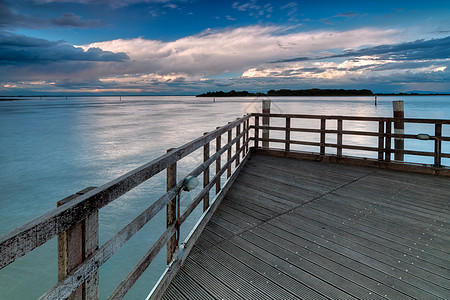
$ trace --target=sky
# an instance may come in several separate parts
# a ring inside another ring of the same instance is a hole
[[[193,95],[209,91],[236,91],[265,92],[272,89],[301,89],[318,88],[369,89],[376,93],[405,92],[427,92],[450,93],[450,0],[420,0],[337,1],[245,0],[235,1],[199,0],[0,0],[0,95]]]

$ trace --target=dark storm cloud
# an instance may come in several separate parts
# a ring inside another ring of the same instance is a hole
[[[119,62],[129,60],[128,56],[124,53],[115,53],[108,51],[104,51],[98,48],[91,48],[86,51],[81,48],[67,44],[62,41],[52,41],[8,33],[0,33],[0,65],[36,64],[53,62],[70,61],[114,62]]]
[[[381,59],[408,60],[428,60],[445,59],[450,58],[450,36],[440,39],[422,40],[392,45],[383,45],[365,48],[358,50],[348,50],[341,54],[322,57],[310,58],[301,57],[277,61],[278,62],[293,62],[309,60],[319,60],[337,58],[359,57],[364,56],[377,56]]]

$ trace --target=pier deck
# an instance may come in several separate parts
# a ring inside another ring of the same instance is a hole
[[[187,260],[166,291],[163,299],[412,299],[450,299],[450,231],[449,226],[450,178],[344,165],[258,155],[253,155],[248,161],[198,240]]]

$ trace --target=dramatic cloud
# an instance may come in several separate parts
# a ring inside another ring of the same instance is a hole
[[[104,51],[98,48],[92,48],[85,50],[79,47],[72,46],[61,41],[50,41],[42,39],[29,37],[10,33],[0,33],[0,65],[37,64],[53,62],[76,61],[109,62],[119,62],[127,60],[128,56],[124,53],[114,53],[110,51]]]
[[[440,39],[406,42],[408,35],[398,30],[383,30],[371,28],[343,31],[327,31],[293,32],[292,28],[276,26],[250,26],[224,30],[208,30],[198,34],[170,41],[163,41],[140,38],[111,40],[77,47],[60,41],[51,41],[12,34],[0,34],[0,80],[5,88],[16,86],[33,86],[32,82],[46,82],[40,86],[47,86],[56,91],[73,90],[80,92],[96,91],[111,92],[117,91],[170,93],[171,88],[186,93],[194,93],[207,89],[233,86],[233,89],[264,90],[274,88],[298,88],[311,86],[337,86],[344,83],[362,87],[369,83],[390,84],[394,82],[401,85],[401,78],[407,78],[414,82],[430,79],[426,82],[441,82],[450,80],[449,37]],[[297,57],[300,52],[303,57],[292,59],[279,59],[283,57]]]
[[[441,83],[450,81],[450,36],[441,39],[419,40],[397,44],[382,45],[371,47],[365,47],[358,50],[345,50],[340,54],[317,57],[304,57],[283,60],[269,64],[265,64],[255,68],[251,68],[243,73],[242,77],[255,78],[280,78],[306,80],[314,79],[317,83],[349,83],[353,82],[380,83],[390,84],[406,82],[413,83]]]
[[[393,42],[396,31],[388,30],[362,29],[344,32],[322,31],[323,32],[286,33],[289,28],[266,26],[252,26],[222,31],[206,31],[200,34],[183,38],[169,42],[164,42],[140,38],[125,40],[116,40],[85,45],[84,49],[94,47],[113,52],[124,52],[128,54],[132,61],[128,64],[127,73],[154,73],[162,75],[179,73],[183,76],[199,77],[219,74],[227,72],[242,72],[255,65],[261,64],[282,56],[289,56],[300,52],[306,55],[313,55],[329,49],[349,47],[358,47],[365,44],[384,43]]]
[[[365,48],[360,50],[354,51],[349,50],[340,55],[332,56],[333,57],[349,57],[353,56],[376,55],[380,56],[383,58],[393,58],[399,60],[437,59],[445,59],[450,58],[450,36],[440,39],[422,40],[394,45],[382,45],[374,47]]]

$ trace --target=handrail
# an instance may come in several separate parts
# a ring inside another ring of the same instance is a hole
[[[249,136],[249,120],[252,115],[246,115],[169,152],[150,162],[118,178],[77,197],[55,209],[7,233],[0,236],[0,269],[48,241],[52,238],[64,232],[83,220],[89,215],[103,207],[129,191],[198,149],[208,144],[212,141],[236,128],[237,136],[223,147],[200,166],[189,174],[195,177],[202,173],[226,151],[230,151],[233,145],[246,138],[243,142],[243,146],[236,150],[236,154],[225,165],[221,170],[221,174],[225,172],[234,160],[238,160],[241,153],[248,144]],[[177,196],[183,186],[183,179],[172,188],[85,260],[72,271],[54,287],[44,294],[40,299],[58,299],[67,297],[105,262],[127,241],[163,208]],[[152,259],[173,234],[179,230],[179,224],[174,223],[166,229],[152,248],[143,258],[146,262]],[[120,292],[114,292],[113,298],[122,298],[132,285],[123,282],[132,282],[126,278],[119,287]],[[217,173],[201,193],[205,194],[218,182]],[[240,130],[242,123],[244,128],[242,132]],[[183,216],[187,218],[187,211]]]
[[[261,117],[268,116],[272,118],[292,118],[315,119],[320,119],[339,120],[339,119],[355,121],[381,121],[381,120],[394,122],[398,119],[391,117],[371,117],[353,116],[331,115],[319,115],[297,114],[277,114],[271,113],[267,114],[261,113],[253,113],[250,115],[257,117]],[[411,118],[402,118],[403,122],[420,123],[431,123],[446,124],[450,124],[450,119],[433,119]]]
[[[252,127],[255,131],[254,139],[256,148],[259,148],[259,142],[272,143],[272,149],[279,149],[283,151],[291,151],[291,145],[295,145],[316,146],[320,148],[318,152],[321,156],[326,154],[325,148],[336,148],[336,158],[343,158],[342,151],[344,149],[378,152],[378,162],[392,162],[391,154],[411,155],[427,157],[435,157],[433,167],[438,168],[444,167],[441,162],[442,158],[450,158],[450,153],[446,153],[442,152],[442,142],[446,142],[450,141],[450,136],[442,136],[442,125],[450,125],[450,120],[440,119],[401,118],[400,121],[405,124],[427,124],[434,125],[436,134],[427,136],[435,142],[434,151],[419,151],[415,149],[407,149],[391,147],[392,140],[417,139],[420,132],[413,134],[408,134],[392,131],[392,123],[399,122],[398,118],[384,117],[368,117],[324,115],[286,114],[258,113],[253,113],[255,121]],[[378,123],[378,131],[350,130],[343,130],[343,121],[357,121]],[[367,142],[363,145],[343,144],[343,136],[350,136],[369,136],[378,137],[378,144]],[[321,120],[319,127],[311,128],[293,127],[291,124],[293,119],[308,119]],[[290,134],[293,132],[316,133],[320,134],[320,139],[315,141],[292,139]],[[268,122],[261,126],[259,122],[260,118],[286,119],[286,126],[271,126]],[[261,138],[259,132],[260,130],[285,132],[285,138]],[[337,129],[327,129],[326,125],[329,120],[337,121]],[[332,143],[326,142],[326,137],[336,136],[336,143]],[[394,163],[414,163],[414,161],[406,161],[400,160],[396,159]],[[274,147],[273,144],[284,144],[284,147]]]

